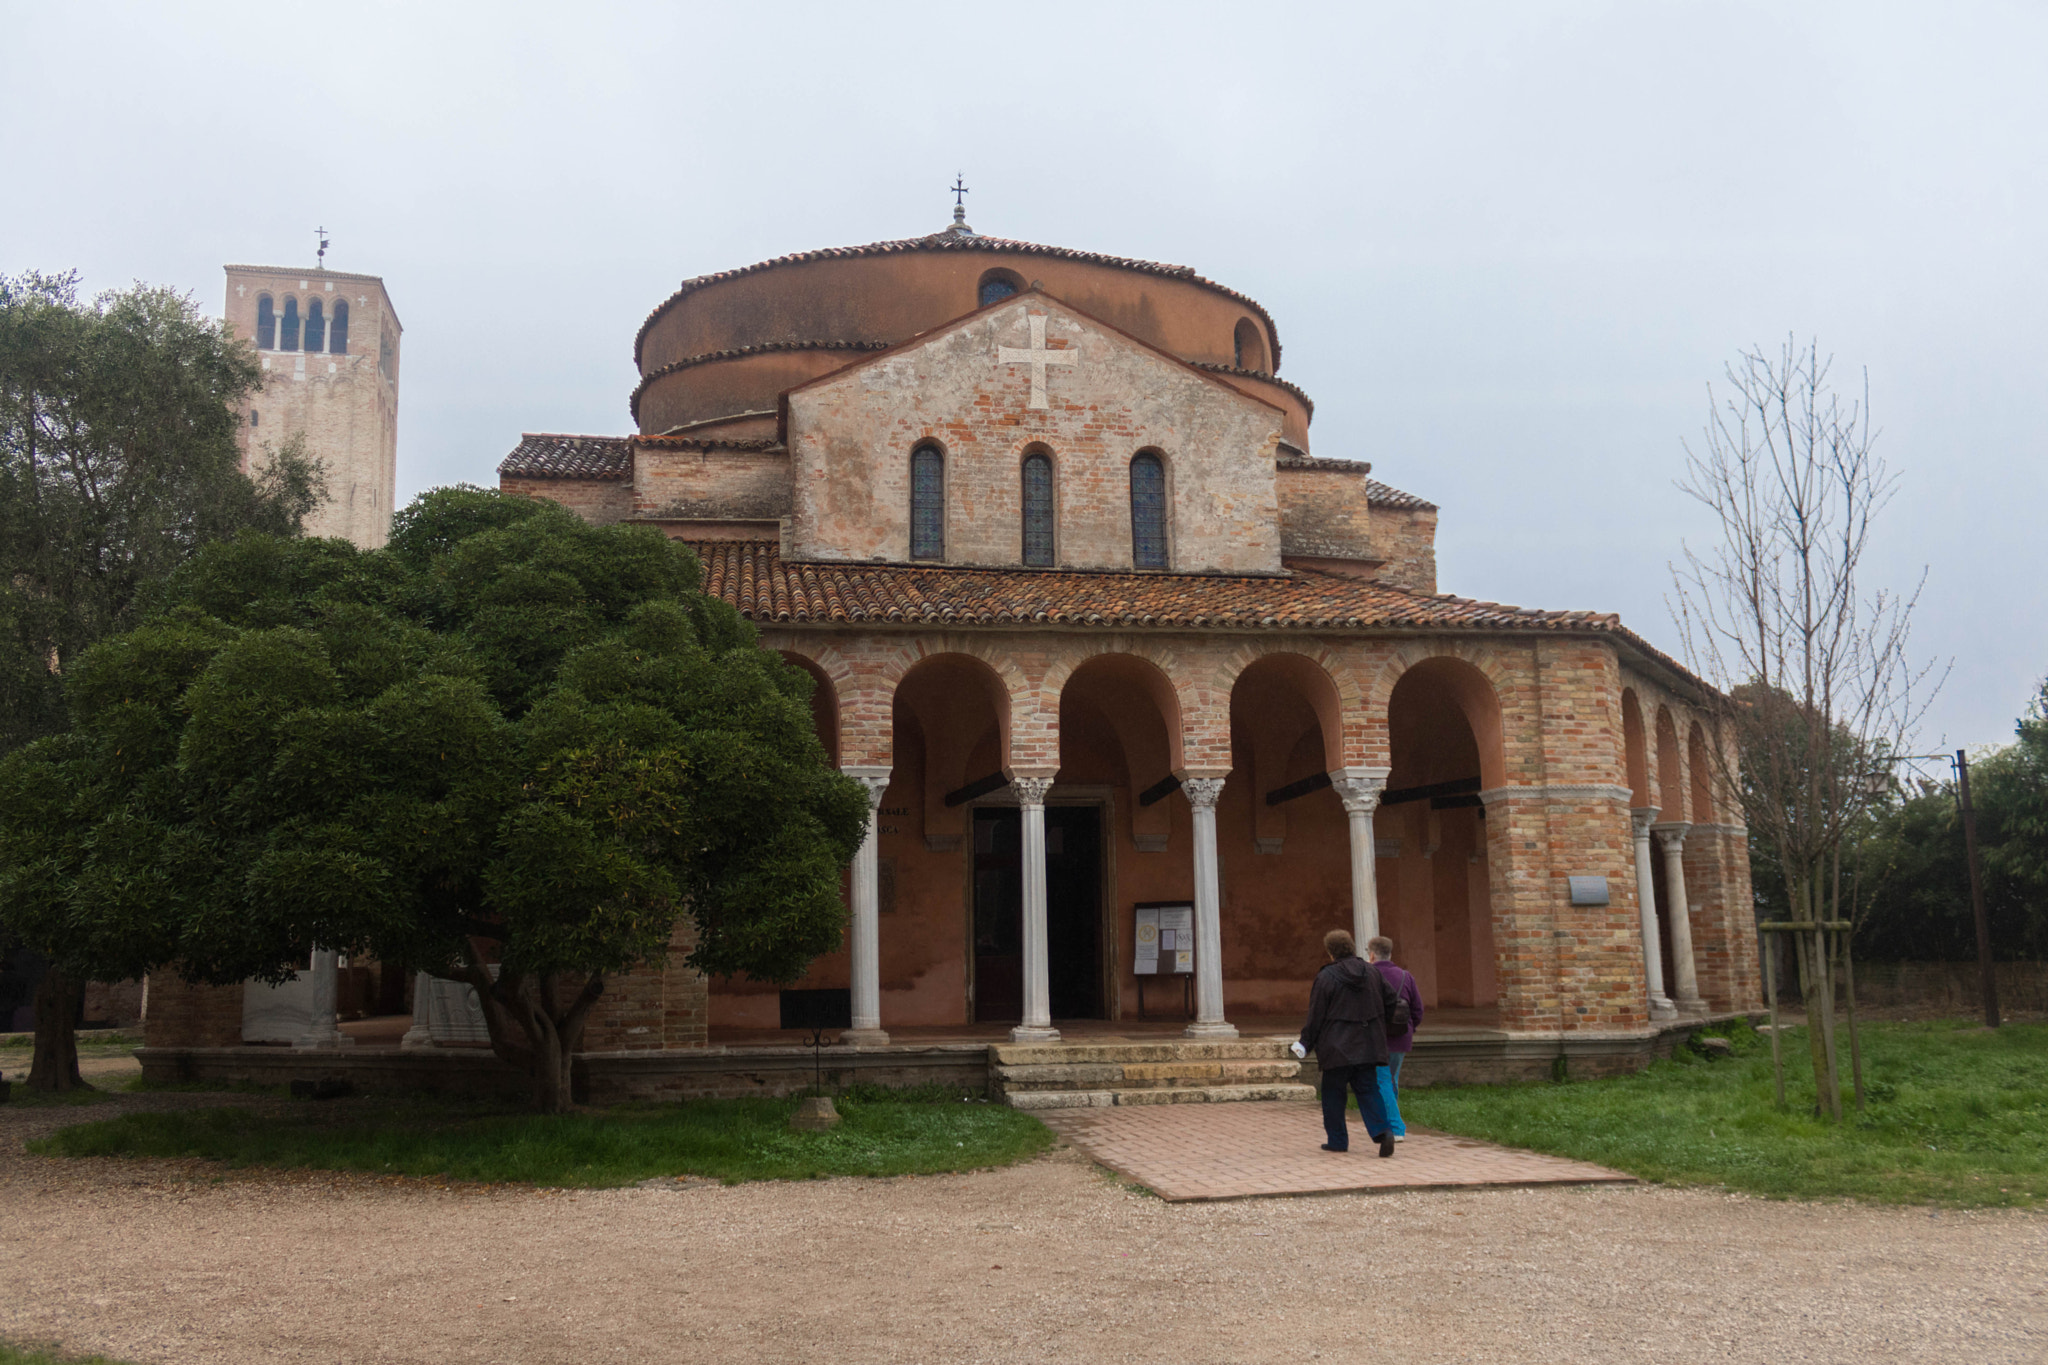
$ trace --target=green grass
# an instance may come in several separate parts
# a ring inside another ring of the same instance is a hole
[[[1857,1115],[1849,1092],[1846,1029],[1841,1031],[1845,1121],[1839,1126],[1812,1117],[1815,1097],[1804,1031],[1786,1033],[1787,1108],[1774,1104],[1768,1041],[1744,1026],[1719,1031],[1732,1039],[1737,1056],[1713,1061],[1686,1051],[1637,1075],[1617,1079],[1402,1090],[1403,1116],[1412,1124],[1594,1162],[1669,1184],[1716,1184],[1771,1197],[1849,1197],[1883,1203],[1933,1203],[1957,1206],[2035,1206],[2048,1197],[2048,1024],[2010,1024],[1994,1032],[1960,1022],[1865,1024],[1862,1029],[1868,1107]]]
[[[119,1030],[80,1030],[75,1035],[79,1053],[99,1055],[111,1052],[125,1052],[143,1044],[139,1035]],[[31,1032],[0,1033],[0,1050],[20,1049],[26,1051],[32,1049],[35,1035]],[[0,1365],[6,1365],[5,1359],[0,1359]]]
[[[896,1094],[861,1087],[836,1101],[844,1121],[830,1134],[796,1133],[786,1127],[796,1100],[715,1100],[544,1117],[434,1100],[356,1099],[300,1103],[284,1116],[230,1108],[130,1115],[66,1128],[29,1146],[36,1154],[81,1157],[201,1157],[234,1166],[299,1168],[573,1187],[614,1187],[652,1178],[689,1175],[725,1181],[923,1174],[1006,1165],[1044,1150],[1052,1136],[1037,1120],[1003,1106],[932,1093]]]
[[[53,1349],[14,1346],[0,1341],[0,1365],[120,1365],[122,1363],[103,1356],[76,1356]]]

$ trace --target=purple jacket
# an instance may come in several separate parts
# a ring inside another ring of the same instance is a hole
[[[1390,961],[1382,961],[1371,964],[1383,975],[1390,987],[1408,1002],[1410,1017],[1410,1030],[1399,1035],[1389,1034],[1387,1044],[1389,1052],[1406,1052],[1412,1050],[1414,1031],[1423,1019],[1424,1009],[1418,988],[1412,974]]]

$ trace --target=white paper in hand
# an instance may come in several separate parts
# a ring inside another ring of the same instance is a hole
[[[1302,1059],[1306,1057],[1307,1051],[1298,1040],[1290,1044],[1290,1050],[1297,1059]]]

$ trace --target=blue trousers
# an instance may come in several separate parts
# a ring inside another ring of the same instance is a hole
[[[1407,1053],[1393,1051],[1390,1055],[1390,1066],[1377,1067],[1377,1087],[1383,1111],[1395,1135],[1405,1135],[1405,1125],[1398,1106],[1397,1094],[1400,1072]]]
[[[1382,1103],[1376,1074],[1385,1069],[1367,1065],[1328,1069],[1322,1072],[1322,1108],[1328,1144],[1333,1150],[1345,1150],[1349,1147],[1346,1120],[1347,1093],[1356,1093],[1368,1136],[1376,1142],[1381,1134],[1387,1131],[1388,1122]]]

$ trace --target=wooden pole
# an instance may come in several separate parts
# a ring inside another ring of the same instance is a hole
[[[1983,897],[1977,850],[1974,810],[1970,795],[1967,753],[1959,749],[1955,755],[1959,801],[1964,829],[1969,884],[1972,898],[1980,968],[1980,987],[1984,1019],[1986,1028],[1998,1028],[2001,1022],[1987,914]]]
[[[1776,1103],[1781,1110],[1786,1106],[1784,1075],[1780,1049],[1775,963],[1775,940],[1769,936],[1768,926],[1761,926],[1766,930],[1763,942],[1768,1005],[1770,1018],[1771,1043]]]

